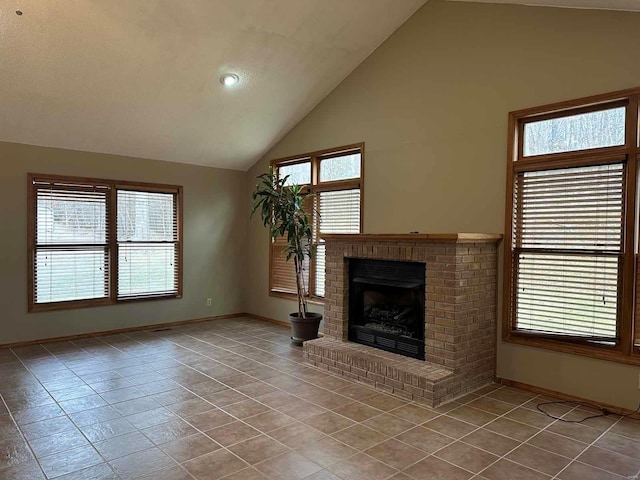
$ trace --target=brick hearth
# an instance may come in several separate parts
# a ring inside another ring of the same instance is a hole
[[[497,244],[503,236],[495,234],[441,234],[377,235],[361,234],[357,235],[328,235],[324,237],[326,244],[326,275],[324,321],[324,337],[304,343],[304,356],[308,363],[399,396],[435,406],[477,389],[491,382],[495,376],[497,271]],[[426,268],[425,307],[425,362],[348,341],[348,323],[349,285],[348,262],[350,258],[412,261],[424,263]]]

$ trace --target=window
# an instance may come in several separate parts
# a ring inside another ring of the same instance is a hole
[[[633,332],[636,314],[634,304],[636,285],[637,208],[636,204],[638,147],[638,90],[630,90],[510,114],[510,137],[513,142],[508,161],[507,222],[503,336],[505,340],[629,362],[640,362]]]
[[[34,282],[33,295],[35,304],[47,304],[77,300],[98,299],[107,299],[109,295],[109,278],[108,273],[109,247],[108,208],[109,188],[105,185],[82,186],[78,185],[52,184],[41,180],[34,182],[36,200],[35,223],[35,245],[33,253],[34,265],[33,272]]]
[[[29,310],[33,311],[112,304],[118,301],[155,298],[175,298],[181,296],[181,242],[180,217],[181,187],[30,174],[28,202],[29,286]]]
[[[624,165],[619,163],[603,165],[518,173],[516,178],[515,227],[514,244],[517,254],[514,259],[518,274],[515,303],[517,307],[515,322],[519,330],[614,342],[617,337],[618,289],[619,264],[622,257],[622,236]]]
[[[625,145],[625,119],[626,107],[622,106],[583,113],[524,123],[523,148],[525,157],[556,153],[571,152],[601,147],[620,146]]]
[[[305,282],[309,296],[320,299],[324,298],[325,270],[325,247],[321,235],[332,233],[361,233],[361,223],[364,144],[357,144],[271,162],[281,179],[289,175],[287,183],[305,185],[315,194],[306,207],[312,218],[314,235],[317,246],[316,256],[305,266]],[[296,290],[294,266],[292,262],[287,262],[282,252],[285,243],[282,238],[271,243],[270,262],[270,294],[287,297],[295,294]]]

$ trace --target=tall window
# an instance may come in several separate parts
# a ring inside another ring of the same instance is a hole
[[[333,233],[361,233],[361,225],[364,143],[272,161],[280,178],[288,177],[288,184],[305,185],[314,194],[310,203],[306,206],[313,222],[314,239],[317,244],[317,252],[315,257],[305,265],[305,282],[309,296],[320,299],[324,297],[325,271],[325,246],[321,235]],[[280,296],[294,295],[296,291],[294,266],[292,262],[287,262],[283,254],[284,240],[279,239],[271,244],[270,261],[270,294]]]
[[[634,348],[633,326],[635,317],[637,209],[636,205],[638,140],[638,89],[510,113],[510,137],[513,142],[509,152],[507,206],[507,254],[505,258],[505,316],[503,336],[505,340],[615,359],[640,361]]]
[[[150,296],[161,296],[175,294],[178,285],[177,281],[178,231],[176,195],[172,193],[117,189],[118,293],[118,298],[130,298]]]
[[[29,310],[44,310],[109,304],[124,300],[176,297],[181,297],[181,238],[180,217],[181,187],[30,174],[28,202],[29,284]]]

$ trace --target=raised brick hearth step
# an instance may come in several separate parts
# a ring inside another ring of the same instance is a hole
[[[437,365],[359,344],[324,337],[304,342],[304,357],[306,362],[318,367],[359,382],[366,383],[386,392],[433,406],[440,404],[447,395],[447,388],[455,377],[454,372]]]

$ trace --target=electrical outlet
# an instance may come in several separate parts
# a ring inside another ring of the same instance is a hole
[[[638,389],[640,389],[640,375],[639,373],[638,384]]]
[[[211,306],[212,304],[212,298],[207,298],[206,303],[207,306]]]

